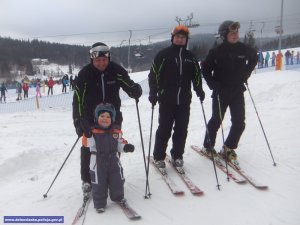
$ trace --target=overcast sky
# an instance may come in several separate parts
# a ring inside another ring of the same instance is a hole
[[[164,0],[0,0],[0,36],[28,40],[36,39],[64,43],[85,45],[89,46],[96,42],[101,41],[113,46],[127,45],[130,34],[129,30],[132,30],[131,44],[146,44],[169,38],[172,28],[178,24],[175,20],[176,16],[184,21],[193,12],[192,22],[201,26],[191,29],[191,34],[211,32],[215,33],[220,23],[226,19],[241,21],[241,37],[249,28],[252,20],[256,36],[275,36],[274,28],[280,24],[280,18],[281,0]],[[284,0],[284,23],[283,27],[284,33],[300,33],[300,0]]]

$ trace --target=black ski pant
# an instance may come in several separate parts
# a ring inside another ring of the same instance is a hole
[[[48,90],[48,96],[50,93],[50,91],[52,96],[53,94],[53,87],[49,87]]]
[[[184,151],[186,139],[188,131],[187,132],[189,122],[190,110],[190,104],[180,105],[176,105],[162,104],[162,102],[159,106],[159,123],[158,128],[156,132],[156,136],[153,155],[155,160],[164,160],[166,156],[166,151],[169,139],[171,138],[172,127],[174,131],[172,137],[173,146],[170,152],[173,159],[182,159]]]
[[[24,90],[24,99],[27,98],[28,98],[28,90]]]
[[[81,175],[81,179],[84,183],[85,182],[91,183],[90,172],[90,159],[91,155],[90,150],[88,147],[81,146],[81,170],[80,168]],[[123,119],[122,114],[121,112],[117,112],[116,115],[116,119],[115,123],[121,127]]]
[[[5,92],[1,92],[1,96],[0,99],[2,103],[2,97],[5,103],[6,101],[6,99]]]
[[[90,172],[89,173],[90,167],[89,169],[90,161],[90,155],[91,157],[90,149],[87,147],[82,146],[81,149],[81,179],[84,183],[85,182],[91,183]]]
[[[240,138],[245,128],[245,108],[244,93],[242,90],[234,91],[229,91],[225,89],[220,91],[218,95],[213,96],[212,105],[212,116],[208,123],[208,127],[209,139],[207,133],[206,133],[203,145],[206,149],[211,146],[214,147],[218,130],[224,117],[226,111],[229,106],[230,111],[231,119],[231,125],[229,133],[224,143],[228,148],[235,149],[237,148]]]

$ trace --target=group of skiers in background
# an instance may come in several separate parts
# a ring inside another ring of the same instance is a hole
[[[271,66],[276,66],[276,57],[282,57],[282,56],[279,52],[276,56],[275,52],[272,52],[272,56],[268,51],[265,53],[265,55],[261,52],[263,51],[259,51],[258,54],[258,69],[262,68],[266,68],[269,67],[269,61],[271,58]],[[285,64],[287,65],[300,64],[300,52],[298,51],[297,51],[296,55],[294,51],[287,50],[285,53]]]
[[[295,52],[292,50],[293,51],[287,50],[285,53],[285,59],[286,65],[293,65],[294,63],[296,64],[300,64],[300,54],[298,50],[295,56]]]
[[[172,143],[170,150],[172,164],[179,170],[183,170],[184,163],[183,158],[189,122],[192,86],[199,100],[199,104],[203,104],[205,96],[202,86],[202,75],[212,92],[212,115],[204,131],[203,150],[210,154],[216,154],[215,144],[217,132],[220,127],[226,111],[229,107],[232,125],[220,153],[227,160],[237,162],[236,150],[241,136],[245,128],[245,106],[244,93],[246,89],[247,81],[259,60],[255,49],[239,41],[239,33],[240,23],[228,20],[223,22],[218,29],[221,42],[210,50],[206,58],[201,64],[201,69],[196,58],[187,48],[190,33],[188,28],[183,25],[176,26],[171,33],[171,45],[159,51],[155,57],[148,76],[149,86],[149,101],[153,108],[159,102],[159,116],[153,153],[154,165],[160,169],[165,169],[165,163],[167,147],[173,128]],[[102,42],[96,42],[91,48],[89,53],[91,62],[79,72],[73,99],[73,120],[77,136],[82,137],[81,156],[81,176],[84,201],[90,198],[92,193],[95,208],[98,213],[104,212],[106,207],[109,193],[111,200],[119,203],[126,202],[124,195],[124,177],[120,159],[120,152],[134,152],[134,146],[128,143],[123,139],[121,130],[123,117],[120,110],[121,102],[119,94],[120,87],[132,98],[136,100],[136,105],[142,93],[142,89],[140,85],[131,80],[126,70],[121,66],[110,60],[110,48]]]
[[[65,74],[61,80],[55,81],[54,81],[53,77],[50,77],[49,80],[42,81],[38,79],[34,81],[25,80],[25,79],[20,82],[17,81],[15,84],[15,87],[17,95],[16,101],[19,101],[23,99],[28,99],[28,93],[30,88],[35,88],[35,96],[38,97],[42,97],[41,90],[42,87],[48,87],[48,90],[47,95],[53,95],[53,88],[55,84],[62,84],[62,93],[67,93],[67,86],[69,86],[69,91],[73,91],[76,84],[77,79],[77,75],[73,77],[72,73],[69,78],[69,74]],[[5,103],[6,99],[7,87],[3,81],[1,84],[1,102]]]

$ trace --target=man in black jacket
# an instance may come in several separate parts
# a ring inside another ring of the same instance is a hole
[[[209,136],[206,134],[204,141],[204,149],[209,152],[215,152],[214,146],[217,133],[225,114],[227,108],[229,107],[230,110],[232,126],[222,148],[221,153],[223,157],[236,163],[237,163],[236,159],[237,157],[234,149],[236,149],[241,136],[245,128],[245,109],[244,92],[246,89],[243,83],[246,83],[257,63],[257,54],[254,48],[239,42],[239,31],[240,25],[238,22],[230,21],[224,21],[219,28],[219,34],[223,42],[210,50],[208,55],[201,65],[203,75],[210,89],[213,90],[212,97],[212,116],[208,123],[208,132]]]
[[[205,94],[202,88],[202,84],[200,70],[198,62],[192,53],[188,50],[186,48],[188,42],[189,32],[188,28],[182,25],[178,25],[173,29],[171,41],[172,45],[162,50],[156,55],[148,77],[150,91],[149,96],[149,101],[154,105],[159,101],[159,125],[156,134],[153,156],[157,167],[161,168],[165,168],[166,149],[173,127],[174,131],[172,138],[173,144],[171,151],[171,156],[173,160],[173,164],[178,168],[183,166],[183,156],[187,134],[187,130],[189,121],[191,97],[192,97],[191,88],[191,83],[193,83],[194,90],[202,102],[204,100]]]
[[[114,62],[110,61],[110,48],[106,45],[104,43],[98,42],[91,47],[90,52],[91,63],[82,68],[78,75],[73,99],[73,119],[76,132],[79,137],[83,136],[82,141],[85,142],[87,137],[91,137],[92,134],[91,129],[91,125],[94,124],[94,111],[97,105],[101,103],[110,103],[116,108],[116,116],[115,123],[121,127],[123,118],[120,110],[121,102],[119,94],[120,87],[132,98],[137,99],[142,95],[141,86],[131,80],[126,70],[122,67]],[[91,181],[89,172],[90,156],[89,148],[82,146],[81,149],[81,178],[83,182],[84,197],[88,197],[91,187],[90,183]]]

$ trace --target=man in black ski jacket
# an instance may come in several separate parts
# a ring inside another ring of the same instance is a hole
[[[212,97],[212,116],[208,123],[208,132],[209,136],[206,134],[204,141],[204,149],[209,152],[215,152],[214,148],[217,132],[220,126],[227,108],[229,107],[230,110],[232,126],[222,148],[221,153],[224,157],[230,160],[236,160],[237,157],[234,149],[236,149],[241,136],[245,128],[245,109],[244,92],[246,89],[243,83],[246,83],[257,63],[257,54],[254,48],[239,42],[239,31],[240,25],[238,22],[230,21],[224,21],[219,28],[219,34],[223,42],[210,50],[206,58],[201,65],[202,73],[210,89],[213,90]]]
[[[171,151],[171,156],[176,167],[183,167],[183,156],[187,134],[187,130],[189,121],[190,109],[190,105],[192,96],[191,89],[191,83],[193,83],[194,90],[202,102],[204,100],[205,94],[202,88],[200,69],[198,62],[192,53],[188,50],[186,48],[188,42],[189,32],[188,28],[182,25],[178,25],[173,30],[171,39],[172,45],[160,51],[155,58],[148,77],[150,91],[149,94],[149,101],[154,105],[159,101],[159,125],[156,134],[153,156],[157,167],[164,168],[165,166],[166,149],[173,127],[174,131],[172,138],[173,144]]]
[[[84,196],[88,197],[91,189],[89,169],[90,159],[90,153],[89,148],[84,147],[87,137],[91,137],[92,134],[91,129],[91,125],[95,124],[94,117],[94,111],[97,105],[101,103],[110,103],[115,107],[116,115],[115,123],[121,127],[123,118],[120,110],[121,102],[119,94],[120,87],[132,98],[137,99],[142,95],[141,86],[131,80],[126,70],[122,67],[114,62],[110,61],[110,48],[106,45],[104,43],[98,42],[91,47],[90,52],[91,63],[82,68],[78,75],[76,83],[73,100],[73,119],[76,132],[79,137],[83,136],[82,140],[83,144],[81,148],[81,178],[83,182],[83,187]]]

